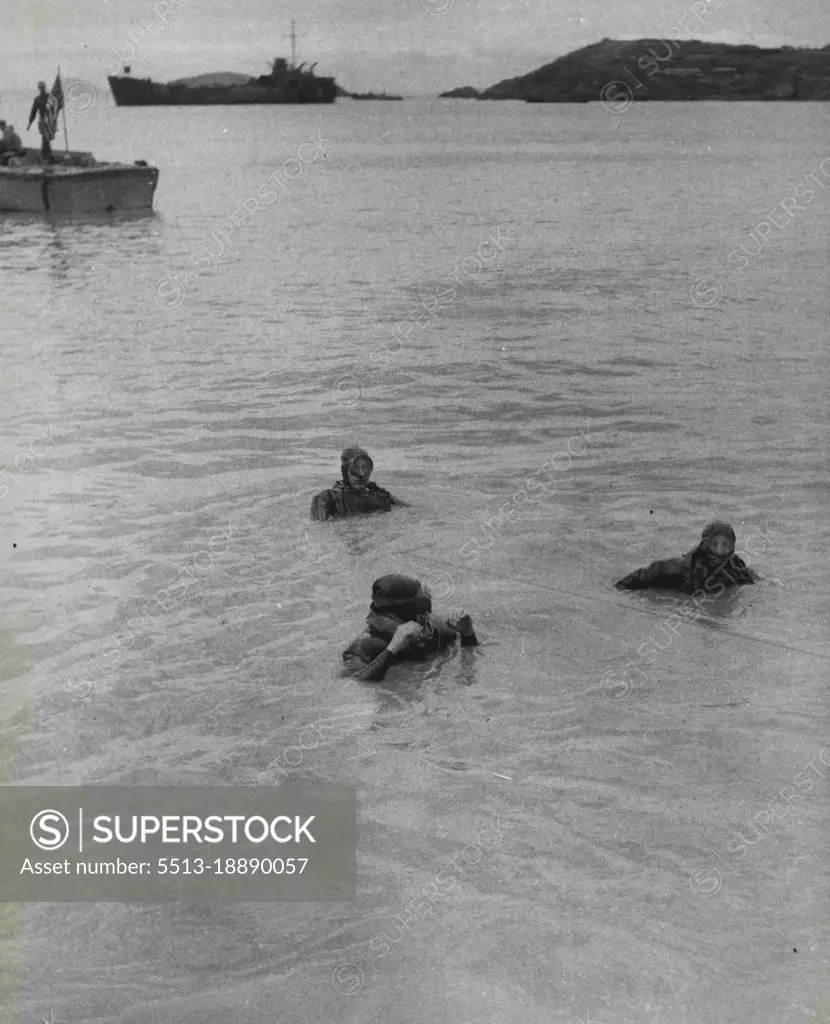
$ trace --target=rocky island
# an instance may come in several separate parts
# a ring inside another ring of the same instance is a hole
[[[690,40],[647,39],[620,41],[605,39],[564,56],[525,75],[501,81],[480,93],[478,99],[516,99],[531,102],[582,102],[606,100],[620,104],[632,101],[750,100],[830,100],[830,47],[811,49],[786,47],[767,49],[751,45],[733,45]]]
[[[191,88],[214,87],[224,87],[236,85],[245,85],[251,77],[233,72],[211,72],[200,75],[177,79],[169,83],[170,85],[185,86]]]
[[[478,90],[470,86],[465,86],[445,92],[439,94],[439,98],[452,98],[475,99],[481,98]]]

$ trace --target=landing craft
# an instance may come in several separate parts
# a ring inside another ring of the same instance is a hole
[[[158,169],[140,161],[131,164],[102,162],[95,159],[92,154],[73,151],[54,154],[54,164],[44,164],[37,149],[27,149],[20,155],[8,158],[0,168],[0,212],[67,214],[92,214],[118,212],[151,211],[159,174]]]

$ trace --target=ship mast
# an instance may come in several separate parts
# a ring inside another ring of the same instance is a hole
[[[292,71],[296,66],[296,41],[295,20],[291,19],[291,30],[290,34],[292,54],[292,59],[291,63]]]

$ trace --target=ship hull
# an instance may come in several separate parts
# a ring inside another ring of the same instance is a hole
[[[119,212],[151,211],[158,178],[158,168],[140,165],[98,163],[89,159],[87,167],[65,163],[43,166],[39,163],[26,162],[25,158],[17,166],[0,167],[0,212],[80,215]]]
[[[272,84],[260,84],[256,82],[240,85],[218,86],[190,86],[176,83],[164,84],[155,83],[148,79],[136,79],[126,76],[109,76],[108,80],[117,106],[191,105],[321,104],[334,102],[336,97],[336,84],[333,78],[311,78],[305,75]]]

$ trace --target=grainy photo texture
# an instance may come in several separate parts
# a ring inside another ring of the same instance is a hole
[[[283,0],[26,0],[0,17],[0,1024],[828,1024],[830,1015],[827,704],[830,516],[828,482],[828,258],[830,232],[830,8],[817,2],[604,0],[337,0],[294,7]]]

